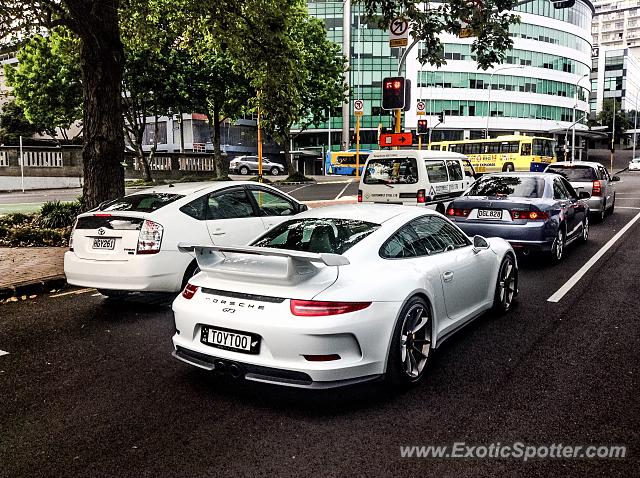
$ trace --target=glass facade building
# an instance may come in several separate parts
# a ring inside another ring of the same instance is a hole
[[[419,46],[409,53],[403,73],[412,82],[411,109],[402,116],[404,130],[415,129],[418,117],[415,110],[416,99],[422,99],[427,105],[427,118],[435,140],[442,138],[459,139],[478,137],[487,126],[491,135],[510,133],[539,134],[568,127],[572,123],[575,105],[577,118],[589,111],[590,75],[592,63],[592,44],[591,27],[594,8],[589,0],[577,0],[572,8],[556,10],[548,0],[536,0],[516,8],[514,13],[519,14],[522,22],[509,28],[514,47],[507,52],[505,62],[486,71],[478,69],[471,47],[474,38],[464,39],[442,33],[443,57],[447,63],[439,68],[420,64],[418,60]],[[401,51],[388,47],[388,33],[367,22],[359,4],[351,7],[350,86],[350,100],[363,99],[365,106],[361,126],[361,146],[376,148],[378,127],[391,128],[394,122],[391,113],[381,110],[381,82],[384,77],[395,76]],[[328,38],[342,46],[344,2],[315,0],[308,3],[310,14],[325,21]],[[329,139],[329,121],[301,134],[296,143],[297,148],[326,146]],[[338,105],[333,111],[330,124],[332,150],[340,148],[342,119]],[[445,123],[436,125],[439,112],[445,112]],[[352,131],[356,123],[352,113],[348,119]]]

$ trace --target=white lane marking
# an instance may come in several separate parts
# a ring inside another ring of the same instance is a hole
[[[335,198],[334,200],[338,200],[346,190],[352,183],[350,182],[345,185],[345,186]]]
[[[551,296],[546,301],[558,303],[576,284],[600,258],[617,242],[632,225],[640,219],[640,213],[638,213],[614,236],[586,263],[562,286]]]
[[[291,193],[307,187],[310,185],[308,184],[304,185],[303,185],[287,192],[286,193],[286,194],[290,194]]]
[[[2,350],[0,350],[0,356],[7,355],[10,353]]]
[[[617,199],[624,200],[636,200],[640,199],[640,197],[622,197]]]
[[[100,293],[95,293],[97,294],[92,294],[92,297],[99,297],[103,295]]]
[[[94,288],[89,288],[85,289],[81,289],[76,291],[72,291],[53,295],[49,296],[51,297],[61,297],[63,296],[75,294],[76,295],[94,291],[97,290]]]
[[[625,209],[636,210],[640,210],[640,207],[628,207],[620,206],[616,206],[616,209]]]

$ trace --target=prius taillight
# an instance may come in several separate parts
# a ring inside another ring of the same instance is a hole
[[[140,230],[137,247],[137,254],[154,254],[159,252],[160,250],[163,234],[163,226],[153,221],[145,220]]]
[[[592,186],[592,196],[600,196],[602,192],[602,185],[600,180],[594,180]]]
[[[337,315],[361,310],[370,306],[372,302],[335,302],[291,299],[290,304],[290,309],[292,314],[296,316],[305,316],[309,317]]]

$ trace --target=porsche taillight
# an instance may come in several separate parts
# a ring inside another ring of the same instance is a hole
[[[314,317],[321,316],[326,316],[343,314],[358,311],[366,308],[370,306],[372,302],[336,302],[292,299],[290,302],[290,309],[292,314],[296,316]]]

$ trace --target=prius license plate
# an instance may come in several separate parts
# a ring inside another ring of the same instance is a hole
[[[502,217],[502,210],[485,210],[479,209],[477,215],[478,218],[487,219],[501,219]]]
[[[226,329],[207,327],[209,326],[202,326],[201,331],[201,342],[207,345],[227,350],[251,354],[259,354],[260,338],[257,334],[254,334]]]
[[[115,246],[115,238],[94,238],[93,241],[93,249],[113,250]]]

